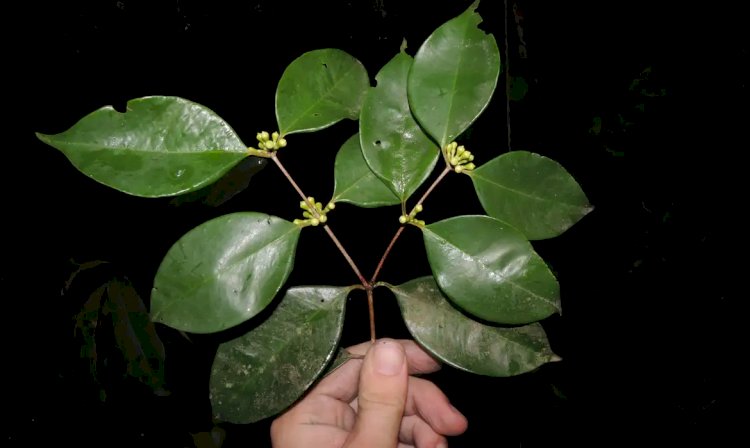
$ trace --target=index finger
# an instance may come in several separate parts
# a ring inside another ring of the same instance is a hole
[[[362,359],[350,359],[328,376],[323,379],[311,391],[309,395],[322,394],[347,403],[351,402],[358,394],[359,375],[362,364]],[[397,341],[405,348],[409,374],[422,374],[434,372],[440,369],[440,364],[422,349],[414,341],[405,339]],[[364,356],[371,345],[370,341],[346,348],[352,355]]]

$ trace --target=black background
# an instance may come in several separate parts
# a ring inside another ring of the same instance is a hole
[[[554,350],[565,360],[513,379],[484,378],[447,368],[431,377],[469,418],[469,432],[450,441],[452,446],[555,446],[561,443],[603,446],[704,441],[708,446],[722,446],[737,429],[744,316],[734,284],[739,283],[743,256],[741,153],[747,151],[747,46],[740,13],[725,5],[668,6],[643,1],[591,2],[515,2],[522,12],[526,59],[519,55],[516,29],[508,29],[511,75],[525,77],[530,87],[525,99],[511,103],[512,148],[536,152],[557,160],[578,180],[596,210],[560,237],[534,244],[561,281],[564,314],[544,321]],[[4,341],[4,446],[192,446],[189,433],[211,429],[206,383],[214,339],[197,337],[191,345],[164,327],[158,327],[167,347],[167,380],[173,395],[159,398],[128,382],[115,382],[103,404],[81,369],[72,330],[77,305],[59,294],[76,261],[107,260],[128,276],[147,300],[151,280],[165,251],[187,230],[213,217],[239,210],[256,210],[292,219],[298,215],[297,198],[275,169],[262,170],[245,191],[216,207],[198,195],[187,201],[134,198],[104,187],[76,171],[61,153],[35,139],[33,132],[60,133],[86,114],[106,104],[123,110],[128,99],[150,95],[177,95],[213,108],[250,145],[257,131],[275,129],[273,106],[276,84],[287,64],[307,50],[339,47],[362,61],[372,78],[407,39],[411,55],[431,31],[469,6],[467,1],[210,1],[74,1],[4,6],[5,117],[2,190],[4,194],[2,290]],[[282,159],[306,192],[322,200],[331,194],[334,152],[357,128],[346,121],[321,132],[290,137]],[[365,273],[371,272],[396,227],[397,209],[363,210],[341,204],[330,224]],[[289,284],[350,284],[357,281],[322,232],[304,231]],[[463,141],[482,161],[508,150],[503,73],[494,100]],[[437,190],[422,217],[431,222],[454,214],[481,212],[466,178],[452,176]],[[418,233],[406,232],[385,268],[381,278],[395,284],[429,273]],[[268,446],[268,420],[249,426],[226,426],[226,446]],[[379,336],[408,337],[391,295],[383,293],[377,303]],[[343,344],[360,342],[368,338],[366,308],[357,294],[350,299]],[[505,17],[502,2],[483,1],[479,8],[485,29],[494,34],[504,52]],[[602,131],[592,131],[595,116],[602,118]]]

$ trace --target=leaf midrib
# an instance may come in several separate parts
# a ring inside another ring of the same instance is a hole
[[[489,184],[516,194],[522,196],[538,201],[546,203],[559,204],[567,206],[571,208],[581,208],[574,204],[567,202],[556,200],[549,199],[542,197],[530,194],[504,185],[491,180],[474,171],[471,176],[476,178]]]
[[[132,153],[155,154],[180,155],[185,155],[224,154],[246,154],[247,149],[243,146],[243,150],[230,150],[216,149],[197,151],[171,151],[147,150],[136,148],[107,146],[99,145],[92,143],[69,141],[63,141],[55,139],[49,139],[50,142],[54,142],[56,144],[81,146],[94,148],[90,151],[127,151]]]

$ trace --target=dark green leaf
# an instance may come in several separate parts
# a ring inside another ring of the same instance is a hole
[[[285,70],[278,84],[276,95],[276,115],[280,133],[284,135],[293,133],[315,131],[329,126],[345,118],[354,120],[358,118],[363,99],[369,86],[369,79],[365,68],[359,61],[344,51],[336,49],[321,49],[305,53],[293,61]]]
[[[208,333],[220,331],[238,324],[254,316],[268,305],[286,280],[293,267],[295,251],[301,227],[282,219],[260,213],[242,212],[223,216],[204,223],[187,233],[171,247],[161,264],[155,278],[151,301],[152,319],[177,329],[195,333]]]
[[[547,362],[556,361],[560,359],[552,352],[542,326],[537,323],[518,327],[504,328],[485,325],[471,319],[454,308],[444,297],[432,277],[421,277],[391,289],[396,296],[405,322],[410,332],[417,342],[442,361],[455,367],[477,374],[502,377],[516,375],[532,370]]]
[[[176,97],[153,96],[130,100],[125,113],[118,112],[110,106],[104,107],[86,116],[67,131],[54,135],[36,134],[42,141],[62,151],[77,169],[100,183],[129,194],[146,197],[172,196],[196,190],[213,182],[247,156],[246,147],[228,124],[212,111],[201,105]]]
[[[581,188],[569,173],[555,161],[542,156],[524,151],[513,151],[494,158],[470,173],[479,199],[488,214],[512,225],[525,234],[528,239],[535,240],[554,237],[561,234],[593,209]]]
[[[412,111],[421,125],[443,148],[467,129],[487,106],[495,90],[500,70],[500,57],[495,37],[477,28],[482,18],[475,12],[477,1],[472,6],[459,16],[445,23],[432,33],[417,52],[408,80],[408,95]]]
[[[334,169],[335,183],[333,197],[330,202],[348,202],[363,207],[376,207],[399,204],[401,200],[371,171],[361,152],[359,132],[346,141],[337,154]]]
[[[416,122],[410,111],[406,93],[406,87],[409,70],[413,59],[405,53],[401,52],[388,62],[376,76],[377,86],[370,89],[363,105],[360,120],[360,139],[363,155],[373,172],[382,179],[403,202],[413,193],[430,174],[440,154],[439,149],[422,130]]]
[[[269,318],[253,330],[238,338],[220,345],[213,364],[210,385],[212,407],[217,418],[234,423],[251,423],[279,413],[299,398],[323,371],[333,356],[339,341],[343,324],[346,297],[351,287],[291,287]]]
[[[461,308],[474,315],[492,322],[507,324],[523,324],[540,320],[559,310],[559,286],[555,278],[541,258],[534,251],[527,239],[515,228],[494,218],[483,216],[459,216],[431,224],[422,229],[429,262],[437,282],[448,297]]]
[[[173,197],[169,205],[180,206],[184,204],[201,203],[207,206],[213,207],[217,207],[228,201],[238,194],[246,190],[249,186],[253,177],[267,165],[269,159],[257,157],[249,157],[241,161],[225,174],[217,181],[199,190]]]
[[[363,357],[354,355],[344,348],[339,348],[336,356],[334,359],[325,370],[321,378],[325,377],[331,374],[348,361],[352,359],[360,359]]]

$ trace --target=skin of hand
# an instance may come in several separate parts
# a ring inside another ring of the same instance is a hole
[[[446,436],[459,435],[467,429],[467,422],[464,416],[452,406],[447,398],[439,388],[427,380],[410,375],[430,373],[439,369],[440,365],[414,342],[409,340],[382,339],[372,344],[368,342],[347,348],[353,355],[365,355],[363,359],[351,359],[321,381],[299,402],[275,420],[270,428],[273,448],[443,448],[448,446]]]

